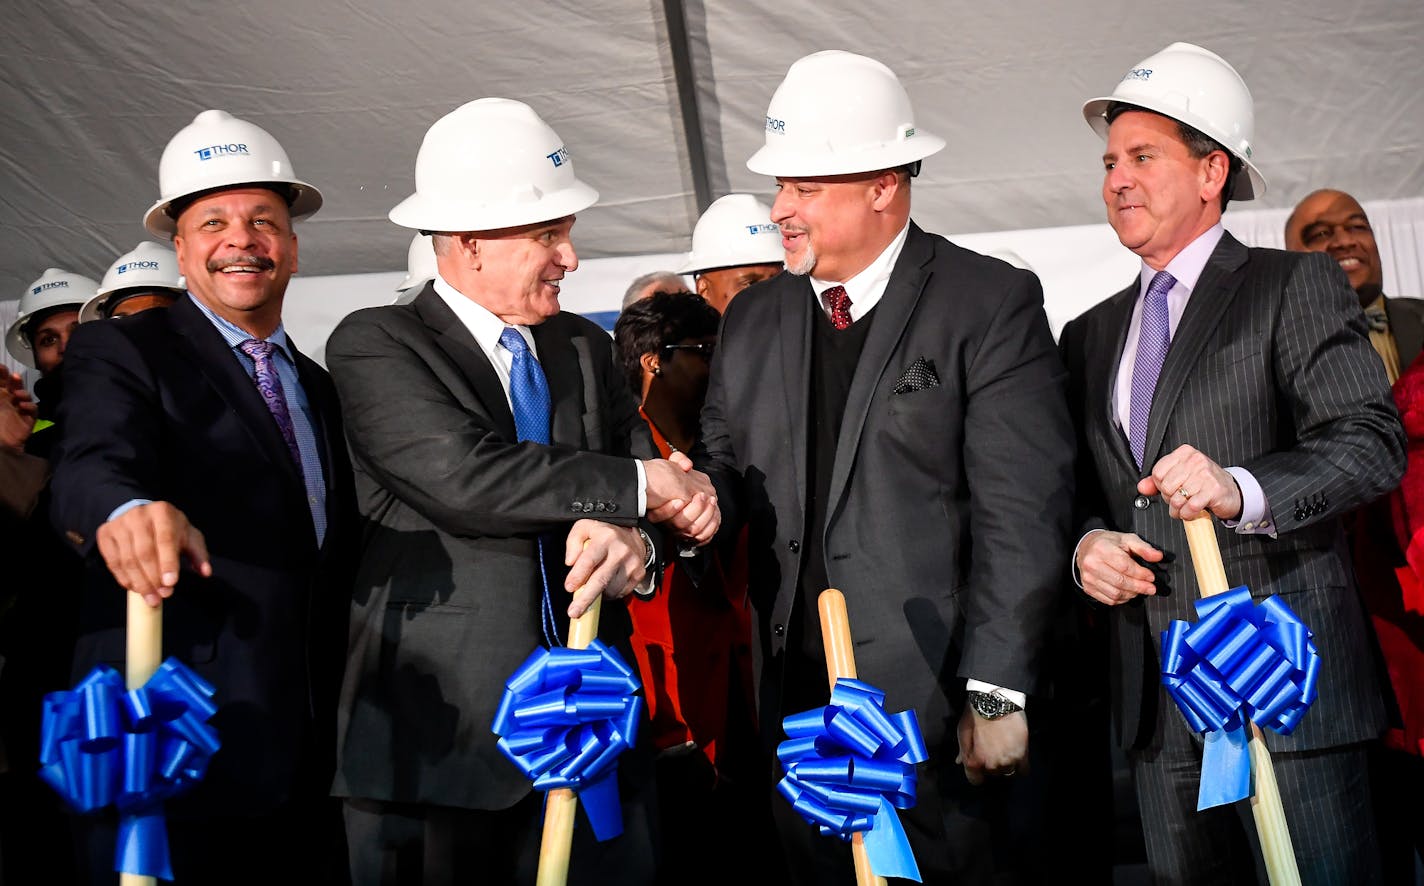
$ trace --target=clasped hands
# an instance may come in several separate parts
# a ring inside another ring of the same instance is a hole
[[[1148,476],[1139,481],[1136,491],[1147,496],[1160,495],[1169,508],[1169,517],[1190,521],[1207,512],[1221,519],[1236,519],[1244,508],[1241,492],[1233,475],[1194,447],[1183,445],[1157,462]],[[1161,561],[1163,552],[1134,533],[1097,530],[1081,540],[1075,556],[1083,589],[1090,597],[1109,605],[1119,605],[1140,596],[1156,594],[1153,572],[1139,562],[1154,563]]]

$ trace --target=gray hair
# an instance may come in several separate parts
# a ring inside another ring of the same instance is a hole
[[[668,271],[655,271],[638,276],[632,281],[623,298],[621,307],[625,308],[637,300],[658,290],[662,290],[672,292],[683,291],[687,289],[686,283],[681,276],[674,272]]]

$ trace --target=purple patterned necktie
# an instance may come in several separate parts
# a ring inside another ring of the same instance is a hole
[[[843,330],[849,327],[852,321],[850,313],[851,301],[844,287],[837,285],[827,289],[821,294],[834,327],[838,330]]]
[[[254,382],[290,451],[296,465],[301,468],[302,462],[293,424],[282,384],[272,357],[275,346],[272,342],[254,339],[248,339],[239,344],[239,348],[254,361]]]
[[[1150,282],[1143,305],[1138,343],[1131,384],[1129,440],[1134,458],[1140,469],[1143,465],[1147,429],[1154,392],[1170,343],[1170,322],[1167,296],[1176,281],[1166,270],[1157,273]]]

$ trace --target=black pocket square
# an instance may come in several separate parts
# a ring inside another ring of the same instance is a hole
[[[901,394],[923,390],[939,386],[941,383],[932,360],[921,357],[915,360],[902,374],[896,383],[894,389],[894,394]]]

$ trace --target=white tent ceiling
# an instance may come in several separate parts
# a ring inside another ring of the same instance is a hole
[[[1100,143],[1079,116],[1082,100],[1109,90],[1131,65],[1175,39],[1199,43],[1223,55],[1240,70],[1256,97],[1258,160],[1271,186],[1260,208],[1288,207],[1312,188],[1329,184],[1368,200],[1424,197],[1424,8],[1420,0],[1303,0],[1244,5],[1234,0],[1027,2],[788,0],[766,5],[679,0],[548,2],[541,0],[248,0],[242,3],[61,0],[33,4],[7,0],[0,65],[0,298],[13,298],[49,265],[97,276],[145,236],[139,216],[157,196],[156,165],[166,140],[202,109],[219,107],[264,126],[284,144],[299,175],[323,189],[326,207],[299,228],[304,276],[403,270],[409,234],[386,220],[387,210],[411,191],[416,150],[429,123],[471,98],[498,95],[526,100],[560,133],[602,201],[581,216],[575,239],[584,258],[684,251],[701,205],[732,190],[770,194],[769,181],[746,170],[744,161],[760,142],[766,102],[792,60],[814,50],[841,47],[876,57],[896,69],[916,105],[919,126],[949,141],[915,183],[915,216],[924,227],[948,234],[1100,223]]]

